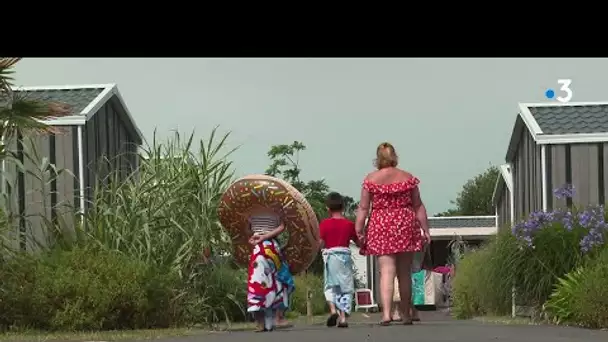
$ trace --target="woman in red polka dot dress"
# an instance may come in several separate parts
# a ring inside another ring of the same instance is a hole
[[[421,251],[425,243],[430,243],[430,238],[427,215],[425,207],[421,200],[418,184],[419,180],[411,174],[396,167],[399,159],[394,148],[390,143],[381,143],[377,149],[377,157],[375,163],[378,170],[368,174],[363,183],[356,223],[356,230],[362,245],[362,254],[377,256],[380,272],[380,293],[383,310],[381,325],[388,325],[391,321],[391,309],[395,276],[399,281],[400,298],[411,298],[411,268],[414,252]],[[401,316],[404,324],[412,324],[412,319],[409,314],[413,302],[406,300],[402,300],[400,306]],[[365,221],[369,214],[368,228],[364,230]]]

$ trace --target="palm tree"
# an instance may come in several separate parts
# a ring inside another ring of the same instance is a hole
[[[27,99],[23,92],[13,92],[14,66],[22,58],[12,58],[0,57],[0,161],[10,160],[15,162],[20,169],[24,166],[15,158],[14,152],[9,149],[12,139],[28,132],[50,132],[52,128],[44,124],[41,120],[64,116],[70,112],[67,106],[59,103],[46,103],[31,99]],[[11,229],[14,217],[5,193],[0,196],[0,259],[12,251],[14,241],[7,232]],[[4,187],[4,177],[1,183]]]
[[[32,99],[28,99],[24,93],[13,91],[13,81],[14,67],[22,58],[14,58],[0,57],[0,159],[6,158],[8,154],[5,142],[16,136],[20,133],[35,132],[52,132],[53,128],[43,123],[41,120],[46,120],[67,115],[71,112],[66,104],[51,102],[44,102]]]

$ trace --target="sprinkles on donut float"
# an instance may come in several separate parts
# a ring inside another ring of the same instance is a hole
[[[290,267],[291,272],[295,274],[305,271],[314,260],[319,250],[320,241],[318,221],[312,208],[301,193],[288,183],[280,179],[265,175],[249,175],[235,181],[225,192],[221,198],[218,210],[219,220],[231,237],[233,244],[235,261],[242,266],[248,266],[252,246],[247,242],[251,234],[248,227],[248,218],[252,210],[258,206],[262,206],[272,210],[281,219],[289,233],[289,239],[283,251]]]

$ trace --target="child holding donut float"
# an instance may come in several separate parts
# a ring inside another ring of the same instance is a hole
[[[289,297],[295,288],[292,275],[306,270],[318,255],[319,247],[319,225],[315,212],[302,194],[295,188],[285,181],[268,175],[254,174],[237,179],[223,192],[218,209],[218,219],[231,237],[233,246],[232,255],[237,264],[248,268],[247,293],[247,311],[254,315],[258,324],[257,331],[272,331],[277,326],[287,326],[283,313],[289,308]],[[277,238],[284,230],[289,230],[289,238],[284,246],[280,246]]]
[[[262,207],[256,207],[250,213],[248,220],[249,227],[252,234],[248,242],[253,246],[248,269],[248,282],[247,311],[253,313],[258,325],[256,331],[258,332],[275,330],[275,321],[289,306],[289,296],[294,288],[293,279],[276,238],[285,230],[285,226],[279,217],[272,210]]]
[[[353,264],[349,246],[351,241],[358,242],[354,223],[343,216],[344,204],[343,197],[339,193],[333,192],[327,196],[325,203],[330,217],[322,221],[319,226],[324,266],[324,292],[330,308],[331,313],[327,321],[327,327],[337,326],[341,328],[349,327],[345,317],[350,314],[354,291],[354,281]]]

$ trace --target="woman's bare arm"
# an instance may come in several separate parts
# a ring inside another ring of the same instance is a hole
[[[355,231],[358,236],[362,236],[363,232],[365,221],[369,213],[370,206],[371,200],[371,196],[368,191],[364,188],[362,188],[361,193],[360,200],[357,212],[355,223]]]
[[[412,191],[412,196],[413,206],[415,211],[416,217],[420,224],[422,229],[429,235],[429,228],[427,212],[424,204],[421,199],[420,192],[418,186]]]

